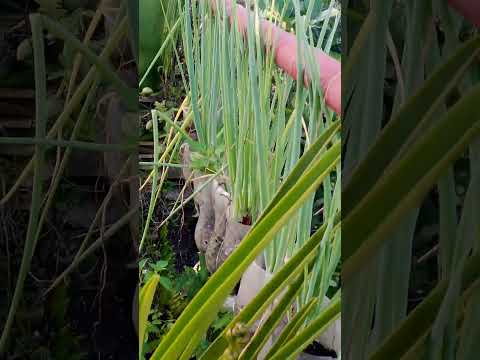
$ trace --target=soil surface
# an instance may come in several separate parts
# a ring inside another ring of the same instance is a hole
[[[184,204],[184,207],[176,213],[167,224],[167,232],[166,236],[175,256],[175,270],[179,273],[183,271],[185,266],[192,267],[199,261],[199,253],[194,239],[195,229],[197,222],[196,210],[193,200]],[[157,238],[157,242],[162,242],[162,230],[158,227],[164,219],[168,217],[170,213],[173,209],[176,202],[184,185],[183,179],[173,178],[168,180],[168,184],[162,193],[157,204],[151,227]],[[191,195],[191,188],[187,187],[183,196],[184,199]],[[150,199],[150,192],[146,192],[143,196],[144,199]],[[144,202],[143,207],[143,213],[148,207],[148,202]]]
[[[169,239],[175,252],[176,258],[175,267],[178,273],[186,266],[192,267],[199,261],[199,254],[194,239],[194,235],[197,219],[194,215],[195,211],[193,204],[187,204],[182,215],[182,222],[176,226],[176,230],[174,233],[178,234],[178,237],[170,236]]]

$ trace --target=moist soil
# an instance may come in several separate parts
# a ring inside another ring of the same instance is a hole
[[[193,204],[189,204],[185,206],[184,212],[182,215],[182,223],[175,226],[177,231],[176,230],[177,237],[173,236],[168,237],[174,250],[175,256],[175,268],[178,273],[183,270],[185,266],[192,267],[199,261],[199,254],[194,239],[194,235],[197,218],[194,217],[195,211]]]

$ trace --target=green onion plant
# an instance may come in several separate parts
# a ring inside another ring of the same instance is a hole
[[[213,171],[223,171],[227,177],[227,190],[232,196],[234,221],[253,221],[252,229],[236,250],[212,276],[204,287],[188,306],[153,354],[152,359],[189,358],[225,299],[251,262],[263,252],[267,270],[273,277],[251,303],[245,307],[206,352],[201,359],[219,359],[229,355],[229,333],[238,324],[253,325],[278,296],[282,299],[272,312],[261,331],[242,351],[240,358],[249,359],[257,355],[280,322],[294,304],[297,310],[293,329],[289,328],[270,351],[273,358],[285,358],[299,353],[340,315],[340,291],[327,308],[322,304],[340,259],[340,119],[325,107],[320,84],[320,72],[310,49],[319,46],[329,53],[333,34],[326,38],[326,30],[331,19],[335,29],[339,24],[339,15],[333,11],[335,1],[330,1],[325,9],[331,16],[324,16],[320,35],[314,35],[312,13],[316,1],[311,0],[302,14],[299,1],[286,1],[279,10],[273,0],[260,7],[257,2],[251,3],[253,11],[245,38],[229,21],[224,10],[222,16],[212,14],[209,2],[186,0],[183,12],[182,38],[188,77],[189,108],[196,134],[193,150],[205,158],[220,157],[219,161],[208,162],[227,165]],[[289,5],[295,9],[295,30],[298,45],[299,73],[303,73],[303,67],[308,67],[313,75],[308,87],[301,81],[294,81],[275,67],[272,53],[264,51],[258,34],[260,17],[276,10],[280,22]],[[321,227],[312,234],[312,218],[316,212],[321,213]],[[186,134],[171,124],[180,136],[191,145]],[[308,192],[296,191],[308,183]],[[222,1],[217,1],[217,6],[222,9]],[[289,289],[282,297],[282,289]]]

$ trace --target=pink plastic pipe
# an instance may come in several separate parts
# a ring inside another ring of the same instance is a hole
[[[297,79],[297,43],[295,35],[284,30],[272,23],[266,20],[261,20],[261,34],[262,40],[268,50],[274,50],[274,58],[277,65],[295,79]],[[323,90],[326,104],[339,115],[341,112],[341,65],[339,61],[332,58],[319,49],[315,49],[315,55],[319,68],[321,86]],[[248,9],[236,3],[237,24],[239,31],[246,35],[248,23]],[[233,23],[232,6],[232,0],[224,0],[227,14],[230,18],[230,22]],[[304,82],[307,86],[310,81],[310,75],[304,69],[303,74]],[[210,0],[211,8],[216,12],[216,0]]]
[[[480,28],[480,0],[449,0],[449,4],[454,8],[468,20],[478,28]]]

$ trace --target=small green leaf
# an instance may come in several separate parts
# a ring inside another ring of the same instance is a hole
[[[164,260],[160,260],[153,264],[152,267],[156,272],[161,272],[161,271],[166,269],[168,265],[168,261]]]
[[[165,289],[169,291],[173,291],[173,288],[172,281],[168,278],[164,276],[160,276],[159,282]]]

